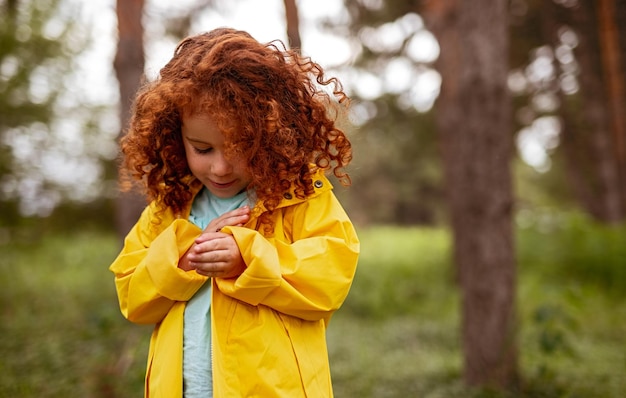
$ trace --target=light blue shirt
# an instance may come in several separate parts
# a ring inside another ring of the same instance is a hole
[[[183,398],[209,398],[213,396],[212,392],[211,335],[210,331],[211,325],[210,313],[211,295],[211,283],[209,279],[186,305],[184,315],[183,346]],[[194,200],[189,218],[188,220],[204,230],[210,221],[227,212],[249,204],[247,195],[245,191],[231,198],[222,199],[214,196],[204,187]]]

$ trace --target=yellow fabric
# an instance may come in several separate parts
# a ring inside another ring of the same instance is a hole
[[[227,227],[222,231],[233,234],[247,267],[241,277],[230,279],[213,279],[211,312],[212,320],[214,398],[247,397],[333,397],[325,336],[326,326],[332,314],[344,301],[354,276],[359,250],[359,242],[352,224],[333,193],[331,185],[320,170],[315,177],[315,193],[306,199],[286,199],[273,214],[274,232],[268,237],[263,229],[255,230],[261,208],[253,209],[251,221],[244,227]],[[201,231],[187,220],[188,213],[179,218],[165,210],[160,224],[153,224],[155,207],[153,203],[143,213],[139,221],[126,238],[124,248],[110,268],[114,274],[121,310],[125,317],[136,323],[152,323],[156,324],[151,340],[146,379],[146,397],[171,398],[182,397],[182,337],[184,305],[207,279],[193,271],[186,272],[177,268],[178,260],[192,244],[194,239]]]

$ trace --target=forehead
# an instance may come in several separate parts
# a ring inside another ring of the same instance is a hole
[[[215,118],[207,114],[194,113],[196,114],[186,114],[182,116],[182,125],[187,127],[197,125],[209,125],[218,126],[217,122]]]
[[[217,126],[222,130],[227,130],[235,127],[243,122],[239,118],[240,113],[233,109],[211,102],[204,103],[198,99],[193,106],[181,108],[179,110],[183,124],[192,119],[204,119]]]
[[[213,137],[217,135],[222,135],[222,130],[213,118],[204,114],[195,114],[193,115],[186,115],[182,117],[182,131],[183,135],[189,138],[206,138]]]

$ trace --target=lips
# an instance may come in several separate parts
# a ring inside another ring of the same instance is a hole
[[[229,188],[235,184],[236,182],[237,181],[233,181],[225,183],[219,183],[214,181],[210,181],[212,186],[219,189],[225,189]]]

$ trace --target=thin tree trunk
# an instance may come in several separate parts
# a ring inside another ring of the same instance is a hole
[[[17,10],[18,0],[7,0],[5,4],[4,3],[6,12],[10,15],[9,21],[14,22]]]
[[[620,219],[614,221],[622,221],[626,216],[626,87],[622,73],[624,60],[620,48],[620,38],[618,25],[626,23],[626,4],[623,0],[620,8],[617,3],[621,0],[599,0],[596,6],[598,10],[598,25],[601,56],[608,102],[608,110],[610,114],[610,123],[613,140],[613,146],[618,176],[618,190],[621,197],[621,210]]]
[[[120,120],[121,130],[119,135],[120,139],[126,131],[129,121],[131,104],[141,82],[144,72],[143,24],[142,23],[144,0],[117,0],[118,36],[118,45],[114,63],[115,72],[119,83],[120,101]],[[119,237],[124,237],[136,221],[145,205],[145,201],[142,196],[134,192],[120,193],[116,200],[116,226]]]
[[[295,0],[284,0],[285,11],[286,15],[287,35],[290,48],[299,52],[301,48],[301,40],[299,26],[299,15],[297,7]]]
[[[515,333],[516,322],[515,299],[516,276],[512,222],[512,186],[510,164],[513,152],[511,105],[506,83],[508,71],[508,0],[477,0],[471,1],[431,0],[426,2],[427,12],[424,17],[435,19],[430,27],[439,39],[441,50],[439,70],[442,75],[442,90],[436,108],[437,120],[444,160],[446,187],[454,239],[454,253],[459,275],[462,294],[462,335],[464,358],[464,378],[469,385],[486,385],[502,388],[514,387],[518,381]]]
[[[582,173],[586,178],[582,183],[587,184],[588,190],[592,192],[592,200],[584,203],[589,213],[600,221],[611,223],[619,222],[624,216],[622,204],[619,174],[611,131],[611,124],[610,113],[607,108],[608,100],[598,45],[599,39],[597,34],[594,3],[589,0],[581,0],[578,7],[574,8],[572,12],[573,25],[579,34],[579,42],[575,53],[581,69],[580,76],[582,106],[581,113],[584,128],[579,132],[579,136],[573,142],[585,150],[586,156],[577,158],[578,167],[582,169]]]
[[[417,13],[423,13],[428,27],[436,36],[440,47],[440,53],[437,63],[437,68],[442,77],[442,82],[435,110],[438,144],[444,164],[444,174],[449,168],[449,164],[454,161],[455,152],[452,148],[456,141],[450,142],[446,132],[454,132],[463,122],[463,115],[455,104],[459,98],[461,65],[458,20],[458,0],[427,0],[422,3],[422,8]],[[456,250],[454,276],[456,282],[460,285],[460,264],[458,258],[458,250]],[[452,206],[450,200],[449,184],[445,184],[448,197],[448,207]],[[453,224],[453,231],[458,230]],[[450,221],[454,223],[454,218]]]
[[[590,214],[599,214],[599,204],[592,189],[590,168],[594,168],[589,160],[588,142],[589,138],[579,111],[576,110],[576,97],[567,95],[561,89],[559,80],[554,80],[554,90],[558,95],[561,105],[558,111],[561,121],[560,149],[563,153],[565,165],[565,174],[569,185],[578,203]],[[555,49],[562,43],[558,32],[564,22],[563,14],[567,11],[561,6],[552,1],[543,1],[540,5],[541,24],[544,40]],[[560,75],[562,71],[558,59],[553,58],[553,66],[556,71],[555,75]]]

